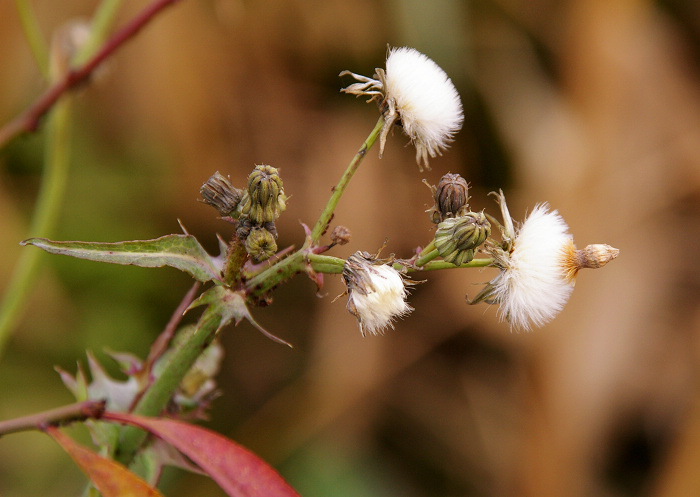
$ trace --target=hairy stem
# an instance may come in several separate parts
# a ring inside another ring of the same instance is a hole
[[[336,186],[335,186],[326,206],[322,212],[311,233],[311,239],[312,243],[316,243],[327,228],[333,215],[335,209],[349,182],[369,150],[375,142],[381,131],[385,122],[383,116],[381,116],[374,128],[356,154],[350,163]]]

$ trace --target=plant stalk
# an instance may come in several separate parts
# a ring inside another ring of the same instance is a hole
[[[381,115],[374,128],[349,164],[343,175],[336,186],[335,186],[326,206],[322,212],[311,233],[311,240],[313,244],[317,243],[321,236],[327,228],[333,215],[334,211],[350,180],[356,171],[369,150],[373,145],[380,134],[385,122]]]
[[[214,313],[210,314],[205,311],[198,323],[196,328],[181,344],[174,352],[165,365],[160,373],[143,395],[133,410],[133,414],[152,417],[160,415],[197,359],[215,337],[220,323],[220,316]],[[147,436],[147,432],[132,426],[123,427],[120,437],[120,442],[115,455],[115,459],[123,464],[128,465]]]

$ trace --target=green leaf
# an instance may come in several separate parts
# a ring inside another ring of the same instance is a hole
[[[170,266],[185,272],[201,282],[206,282],[211,280],[222,281],[222,272],[224,261],[223,256],[213,257],[208,254],[194,236],[187,234],[171,234],[156,239],[118,242],[112,243],[98,242],[54,241],[43,238],[31,238],[20,243],[21,246],[30,245],[38,247],[50,253],[63,255],[100,262],[145,267],[157,267]]]

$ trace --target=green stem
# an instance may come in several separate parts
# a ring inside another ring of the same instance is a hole
[[[449,269],[484,267],[490,266],[493,262],[493,258],[482,258],[478,259],[474,259],[468,263],[457,266],[451,263],[443,261],[435,261],[429,262],[422,267],[419,271],[429,271]],[[409,273],[415,271],[410,268],[408,268]]]
[[[43,77],[48,80],[49,78],[49,53],[46,41],[41,33],[41,29],[28,0],[15,0],[16,6],[22,27],[35,60]]]
[[[380,134],[385,122],[381,115],[374,128],[367,138],[350,163],[338,183],[333,190],[333,192],[311,233],[311,240],[314,245],[325,231],[333,215],[334,211],[350,180],[358,168],[365,156]]]
[[[66,97],[55,105],[49,117],[47,128],[48,133],[44,164],[45,171],[42,180],[29,233],[31,237],[51,237],[59,214],[65,191],[71,154],[70,121],[72,98]],[[3,300],[0,304],[0,358],[18,321],[40,266],[42,255],[41,251],[22,251],[9,283],[6,288]]]
[[[221,321],[220,314],[205,312],[200,319],[196,328],[182,343],[174,352],[158,375],[132,411],[135,414],[146,416],[157,416],[161,414],[188,372],[197,359],[215,337]],[[122,428],[119,445],[115,459],[125,465],[129,464],[147,436],[147,432],[132,426]]]
[[[305,259],[307,256],[307,249],[303,248],[288,257],[278,262],[246,282],[247,293],[251,295],[261,295],[269,291],[280,283],[305,270]]]
[[[423,266],[434,259],[439,256],[439,252],[435,247],[434,240],[431,241],[420,253],[415,263],[415,266]]]

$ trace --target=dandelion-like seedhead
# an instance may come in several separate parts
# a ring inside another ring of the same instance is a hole
[[[499,304],[499,317],[509,322],[512,328],[528,331],[534,326],[540,327],[552,320],[563,308],[569,299],[574,287],[576,274],[580,268],[600,268],[618,255],[620,251],[608,245],[590,245],[582,250],[577,250],[567,224],[557,210],[551,211],[546,203],[537,205],[517,230],[509,213],[502,190],[497,196],[504,222],[501,227],[503,240],[500,245],[492,241],[485,247],[494,259],[494,265],[501,270],[470,303],[486,302]]]
[[[375,335],[382,334],[387,327],[393,328],[393,322],[396,317],[401,317],[413,311],[406,301],[407,293],[406,281],[401,273],[388,263],[363,252],[359,251],[347,258],[344,266],[342,276],[347,289],[348,299],[347,310],[357,318],[361,333]]]
[[[347,93],[370,96],[370,100],[378,100],[385,119],[385,123],[380,136],[380,157],[382,156],[387,136],[394,124],[400,124],[416,148],[416,160],[421,171],[424,165],[429,170],[428,157],[435,157],[448,147],[454,136],[461,129],[464,117],[462,106],[458,92],[447,74],[431,59],[414,49],[406,47],[397,47],[389,50],[386,62],[386,70],[377,67],[374,79],[344,71],[340,75],[351,74],[358,82],[342,90]]]

